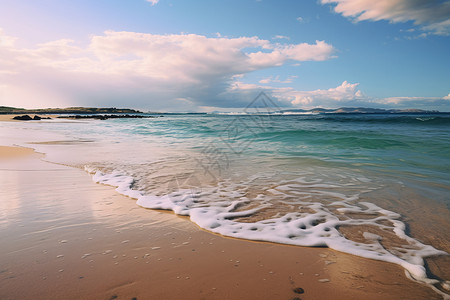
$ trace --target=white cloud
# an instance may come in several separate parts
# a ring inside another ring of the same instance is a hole
[[[358,83],[350,83],[345,81],[340,85],[334,88],[311,90],[313,91],[303,91],[288,87],[275,87],[266,84],[273,82],[270,80],[259,82],[263,84],[249,84],[237,81],[230,87],[230,93],[245,93],[253,96],[262,90],[278,100],[279,107],[290,107],[308,109],[319,107],[331,108],[348,107],[394,108],[402,109],[411,108],[416,108],[428,110],[435,109],[442,111],[450,111],[450,94],[444,97],[399,97],[375,98],[365,95],[362,91],[358,89]]]
[[[229,106],[224,93],[233,79],[249,72],[266,68],[280,66],[289,61],[319,61],[333,58],[334,48],[321,40],[313,44],[285,44],[275,43],[254,37],[227,38],[223,37],[211,38],[194,34],[159,35],[131,32],[106,31],[103,35],[92,36],[88,45],[81,47],[75,41],[64,39],[37,45],[32,48],[22,48],[15,46],[14,39],[0,32],[0,40],[5,41],[0,46],[0,81],[9,88],[4,88],[2,103],[8,101],[30,107],[45,106],[47,101],[53,103],[59,99],[63,102],[79,105],[122,105],[138,107],[160,107],[174,105],[179,106],[181,101],[173,99],[187,99],[195,105]],[[130,103],[122,103],[125,98]]]
[[[292,83],[295,78],[298,78],[298,76],[294,75],[292,76],[288,76],[285,80],[281,80],[279,76],[274,76],[276,77],[271,76],[260,80],[259,83],[263,84],[274,83],[280,83],[285,84]]]
[[[300,16],[296,18],[297,21],[301,23],[305,22],[304,21],[304,18]]]
[[[450,93],[449,95],[442,97],[389,97],[381,99],[378,99],[378,102],[383,104],[387,104],[400,105],[400,104],[405,105],[409,103],[414,103],[426,101],[435,101],[448,102],[449,99],[450,101]]]
[[[287,97],[293,105],[310,105],[314,103],[321,103],[322,106],[326,102],[336,102],[356,100],[361,100],[365,98],[361,91],[357,89],[359,83],[349,83],[345,80],[341,85],[335,88],[331,88],[324,90],[319,89],[311,91],[295,91],[297,90],[284,91],[280,94],[284,97]]]
[[[400,106],[419,107],[428,103],[449,107],[450,94],[441,98],[430,98],[398,97],[375,99],[364,95],[358,88],[358,84],[345,81],[337,87],[303,91],[288,87],[271,86],[270,84],[290,84],[296,76],[281,78],[277,76],[264,78],[257,84],[242,83],[247,73],[283,65],[288,62],[319,61],[332,58],[335,48],[321,40],[312,44],[275,43],[255,37],[241,37],[237,38],[219,37],[212,38],[194,34],[157,35],[132,32],[122,32],[108,31],[101,35],[92,36],[87,45],[81,46],[78,41],[63,39],[40,44],[28,49],[17,46],[16,38],[7,35],[0,30],[0,104],[25,107],[86,106],[102,106],[131,107],[158,110],[195,110],[200,107],[245,107],[253,97],[263,90],[273,95],[282,106],[309,108],[320,106],[329,107],[354,106]]]
[[[146,1],[151,3],[152,6],[156,5],[159,1],[160,0],[146,0]]]
[[[450,35],[450,1],[426,0],[380,0],[376,1],[370,0],[321,0],[321,4],[337,4],[334,8],[335,12],[342,14],[343,16],[352,18],[356,21],[373,20],[371,21],[386,20],[394,23],[412,21],[426,31],[440,35]]]
[[[442,97],[391,97],[379,99],[374,100],[376,103],[383,107],[402,108],[416,108],[430,110],[436,110],[450,112],[450,96],[446,96]]]
[[[288,58],[293,60],[300,61],[321,61],[329,59],[334,52],[334,50],[332,46],[323,41],[316,41],[316,44],[309,44],[305,43],[294,45],[296,44],[284,45],[280,51]]]
[[[361,91],[357,89],[359,83],[349,83],[345,81],[340,85],[334,88],[313,90],[314,91],[302,91],[289,87],[277,87],[265,85],[249,84],[237,81],[231,86],[231,92],[244,91],[253,91],[254,94],[259,90],[264,90],[269,92],[283,104],[280,105],[307,108],[311,108],[319,106],[336,107],[342,106],[345,103],[353,101],[365,101],[369,99]],[[259,82],[263,84],[271,83],[277,81],[270,78]]]
[[[272,38],[274,39],[283,39],[290,40],[290,37],[281,35],[277,35]]]

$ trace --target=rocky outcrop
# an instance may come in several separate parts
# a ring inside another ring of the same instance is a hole
[[[41,117],[37,115],[36,115],[32,118],[28,115],[23,115],[19,116],[16,116],[11,119],[17,120],[21,120],[26,121],[33,120],[52,119],[49,117]]]
[[[34,119],[32,118],[28,115],[24,115],[20,116],[16,116],[12,118],[15,120],[21,120],[25,121],[32,120]]]

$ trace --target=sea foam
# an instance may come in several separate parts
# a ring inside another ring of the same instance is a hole
[[[207,202],[198,200],[213,198],[218,191],[212,187],[195,190],[182,189],[159,196],[151,195],[133,189],[134,178],[119,171],[104,173],[93,168],[85,167],[86,171],[92,174],[94,182],[115,186],[117,192],[138,200],[137,204],[145,208],[167,210],[171,210],[179,215],[189,216],[191,220],[203,229],[226,236],[244,239],[302,246],[325,246],[343,252],[363,257],[397,264],[403,267],[410,278],[429,285],[442,294],[434,285],[442,287],[449,284],[428,278],[424,264],[424,258],[437,255],[447,255],[447,253],[422,243],[406,234],[405,225],[400,219],[400,215],[369,202],[359,201],[359,193],[348,195],[342,193],[326,191],[320,189],[333,188],[333,184],[323,183],[319,180],[307,181],[302,178],[291,181],[280,182],[278,186],[268,189],[267,193],[258,195],[251,201],[244,194],[230,188],[221,191],[221,195],[229,195],[222,200]],[[274,205],[265,199],[276,195],[285,195],[284,204],[294,205],[307,209],[309,212],[288,212],[284,214],[251,222],[242,222],[238,219],[256,215]],[[340,227],[354,227],[365,230],[361,235],[364,241],[355,241],[348,238],[340,231]],[[392,233],[402,240],[401,244],[388,247],[384,245],[382,236],[371,231]],[[326,203],[311,201],[311,195],[331,199]],[[286,192],[299,196],[294,199],[286,196]],[[259,201],[258,205],[249,205],[254,200]],[[365,217],[347,217],[362,215]],[[369,181],[363,177],[362,182]]]

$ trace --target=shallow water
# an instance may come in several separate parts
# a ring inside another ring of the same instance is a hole
[[[440,267],[432,273],[424,268],[424,258],[444,255],[450,251],[449,224],[450,115],[352,115],[270,116],[182,115],[148,119],[121,119],[102,121],[19,123],[3,123],[2,131],[16,132],[27,141],[37,142],[32,147],[46,153],[48,160],[83,167],[92,174],[95,181],[116,186],[119,192],[138,199],[137,203],[143,207],[172,210],[178,214],[190,216],[191,220],[207,230],[233,237],[306,246],[323,246],[365,257],[392,262],[403,266],[412,277],[444,291],[449,269],[448,260],[439,261]]]

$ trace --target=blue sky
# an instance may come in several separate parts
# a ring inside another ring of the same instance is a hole
[[[99,0],[95,1],[41,0],[0,0],[0,105],[27,107],[103,106],[130,107],[147,110],[186,111],[241,110],[261,91],[266,91],[281,107],[298,108],[358,106],[392,108],[412,108],[450,110],[450,1],[426,0],[280,0],[200,1],[166,0]]]

